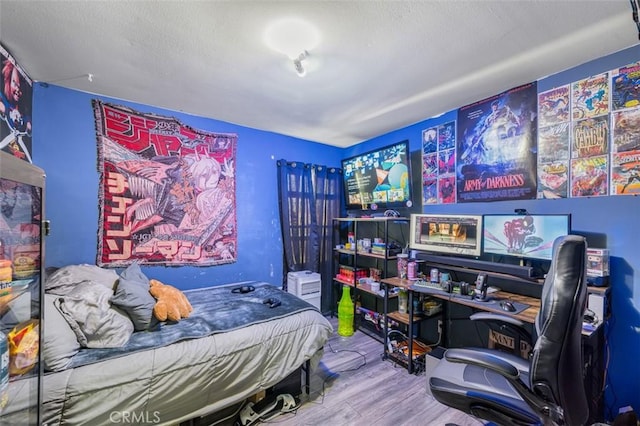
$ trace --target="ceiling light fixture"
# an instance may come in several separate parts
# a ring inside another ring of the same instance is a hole
[[[294,66],[297,73],[299,77],[303,77],[306,75],[306,71],[304,67],[303,66],[302,61],[308,57],[309,55],[307,51],[306,50],[301,53],[300,53],[298,57],[293,60]]]
[[[317,47],[320,41],[320,36],[318,31],[315,26],[304,20],[297,18],[284,18],[271,23],[266,29],[264,36],[265,43],[272,49],[287,56],[293,61],[295,69],[299,76],[304,76],[307,72],[301,62],[309,56],[308,52]]]

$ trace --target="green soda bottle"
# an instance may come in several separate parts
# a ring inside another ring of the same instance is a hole
[[[342,336],[351,336],[354,332],[353,324],[354,320],[354,306],[350,294],[350,287],[344,284],[341,298],[338,305],[338,334]]]

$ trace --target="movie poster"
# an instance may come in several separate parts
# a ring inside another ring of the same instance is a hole
[[[568,84],[554,89],[543,92],[538,95],[538,122],[539,128],[545,128],[549,126],[570,121],[570,88]]]
[[[603,73],[596,76],[591,77],[572,83],[571,95],[572,115],[572,120],[579,120],[606,114],[609,112],[609,88],[608,73]]]
[[[640,61],[617,69],[610,72],[611,78],[611,87],[612,109],[614,111],[622,109],[635,107],[640,105]]]
[[[608,155],[599,155],[590,157],[571,159],[571,197],[603,196],[608,194]]]
[[[611,177],[611,195],[635,195],[640,194],[640,150],[617,153],[612,154]]]
[[[536,174],[537,114],[537,83],[533,82],[507,91],[493,97],[458,109],[457,168],[457,202],[477,202],[531,199],[536,198],[537,179]]]
[[[98,246],[97,261],[98,266],[124,267],[134,262],[150,265],[179,266],[209,266],[236,262],[237,257],[237,238],[235,192],[235,158],[237,135],[206,132],[190,128],[174,118],[141,113],[131,109],[93,100],[98,148],[98,169],[100,173]]]
[[[451,178],[455,176],[455,148],[456,122],[448,122],[448,123],[423,130],[423,145],[422,149],[423,159],[423,205],[442,203],[455,203],[455,178],[451,187]],[[453,199],[448,193],[453,189]]]
[[[609,116],[606,115],[573,122],[571,150],[571,158],[582,158],[597,155],[605,154],[609,152]]]
[[[612,112],[613,139],[612,152],[624,152],[640,150],[640,108],[635,108]]]
[[[1,102],[0,107],[0,150],[31,163],[32,161],[32,81],[15,60],[1,44],[0,47],[0,59],[2,74],[2,87],[0,91]]]

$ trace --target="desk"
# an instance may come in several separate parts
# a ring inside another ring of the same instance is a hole
[[[519,313],[510,313],[505,311],[496,303],[485,303],[472,300],[471,297],[464,297],[442,292],[433,292],[428,289],[413,287],[414,281],[403,279],[396,277],[391,277],[380,281],[386,286],[403,288],[408,290],[409,299],[408,304],[409,312],[406,319],[408,325],[409,351],[409,360],[412,360],[413,327],[414,323],[413,300],[414,293],[421,293],[444,301],[468,306],[479,310],[501,314],[515,318],[523,322],[533,324],[540,309],[540,299],[536,298],[503,291],[492,292],[489,296],[495,299],[514,301],[530,306]],[[412,362],[409,362],[408,369],[409,373],[413,373],[413,367]],[[445,336],[448,334],[445,327],[443,331]]]

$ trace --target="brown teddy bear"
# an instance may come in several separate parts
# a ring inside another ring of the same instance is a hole
[[[156,279],[150,279],[150,293],[157,301],[153,309],[154,316],[160,321],[178,321],[189,316],[193,309],[184,293],[172,286],[164,284]]]

